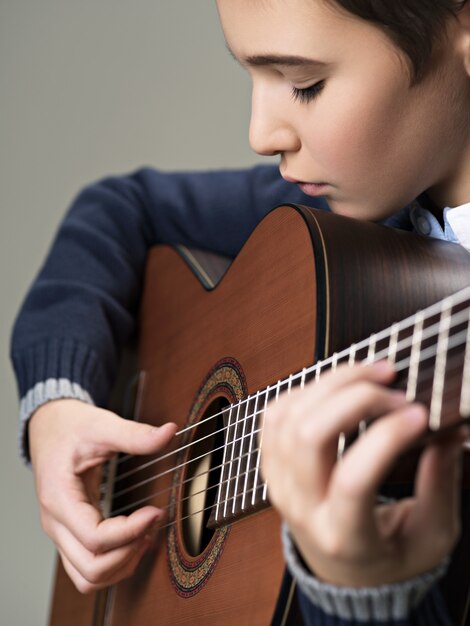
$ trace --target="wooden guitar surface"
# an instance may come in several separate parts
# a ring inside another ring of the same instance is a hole
[[[136,419],[155,425],[175,421],[180,430],[251,394],[411,314],[470,283],[470,257],[457,246],[431,245],[420,237],[300,207],[278,207],[261,222],[219,284],[212,291],[205,288],[175,250],[164,245],[152,251],[148,263],[141,318],[139,364],[141,374]],[[152,465],[137,476],[142,485],[134,489],[131,476],[122,480],[115,488],[130,493],[122,496],[118,507],[131,507],[142,500],[166,508],[170,504],[177,522],[161,531],[157,547],[146,556],[134,576],[107,591],[84,597],[77,593],[59,565],[50,626],[80,626],[221,625],[269,625],[289,623],[278,601],[284,574],[278,515],[269,507],[209,531],[202,529],[202,536],[194,540],[185,520],[188,515],[189,450],[175,456],[167,456],[156,468]],[[456,612],[464,625],[466,594],[460,590]],[[144,458],[125,461],[125,473],[149,461]],[[289,605],[289,589],[283,590],[281,605]],[[183,439],[177,437],[172,449],[182,445]],[[184,441],[196,437],[197,428]]]

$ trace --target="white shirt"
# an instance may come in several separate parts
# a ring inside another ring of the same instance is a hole
[[[454,208],[446,207],[443,212],[444,224],[444,230],[437,219],[432,213],[415,202],[411,205],[410,212],[410,218],[415,229],[419,234],[458,243],[464,247],[470,252],[470,202]]]

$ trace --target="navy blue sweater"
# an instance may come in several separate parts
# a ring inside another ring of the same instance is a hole
[[[178,243],[206,249],[233,257],[240,249],[254,227],[273,206],[286,202],[309,204],[309,199],[297,187],[282,180],[275,166],[259,166],[252,169],[198,173],[163,173],[150,169],[142,169],[129,176],[107,178],[83,190],[76,198],[61,225],[45,262],[27,295],[14,327],[11,354],[17,378],[21,405],[22,419],[25,424],[32,411],[47,400],[59,397],[79,397],[105,407],[114,378],[121,348],[134,335],[147,253],[152,245],[160,243]],[[387,626],[441,626],[450,624],[438,587],[434,585],[417,608],[401,620],[385,619],[359,621],[351,616],[339,617],[318,607],[304,595],[302,601],[306,622],[318,626],[361,626],[366,623]],[[396,221],[406,228],[410,228],[405,211]],[[24,456],[28,456],[27,427],[22,442]],[[315,200],[315,206],[328,210],[325,201]]]

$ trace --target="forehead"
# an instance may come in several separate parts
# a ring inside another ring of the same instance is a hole
[[[405,56],[378,27],[339,8],[329,0],[217,0],[220,19],[229,50],[246,67],[254,66],[249,60],[254,58],[261,60],[265,57],[303,57],[309,60],[311,69],[319,68],[318,63],[334,68],[343,75],[347,75],[351,78],[367,74],[371,77],[389,72],[409,75]],[[276,68],[283,69],[287,64],[273,64]]]
[[[350,26],[353,18],[337,11],[324,1],[319,0],[216,0],[222,26],[229,47],[236,55],[244,46],[255,52],[258,46],[266,53],[266,46],[282,53],[283,47],[285,54],[292,53],[296,47],[304,49],[315,42],[319,47],[324,40],[338,36],[340,32]]]

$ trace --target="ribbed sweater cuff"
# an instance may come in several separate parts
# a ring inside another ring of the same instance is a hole
[[[300,558],[286,525],[281,529],[285,556],[288,567],[300,589],[309,601],[327,615],[339,617],[340,619],[357,623],[385,623],[398,622],[403,623],[422,601],[428,592],[445,573],[448,565],[447,561],[428,573],[400,583],[376,587],[358,588],[339,587],[319,581],[305,567]]]
[[[21,400],[20,405],[19,449],[21,457],[28,466],[30,465],[30,459],[28,429],[29,419],[39,407],[51,401],[61,399],[75,399],[83,401],[89,404],[95,404],[88,392],[81,388],[78,384],[63,378],[61,379],[49,379],[46,381],[37,383]]]
[[[71,398],[94,404],[100,404],[105,401],[108,390],[108,386],[101,367],[93,350],[82,344],[71,340],[52,340],[46,343],[42,343],[12,354],[13,363],[17,377],[20,396],[20,429],[19,436],[20,452],[23,459],[29,464],[28,421],[35,410],[47,402],[63,398]]]

